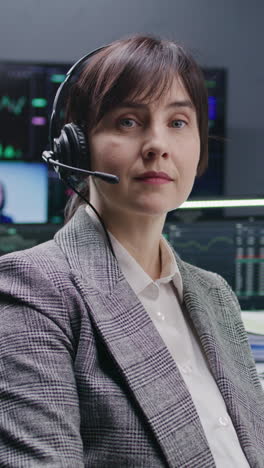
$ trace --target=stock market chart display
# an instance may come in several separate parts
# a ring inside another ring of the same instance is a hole
[[[1,124],[0,131],[0,160],[11,161],[16,161],[20,160],[29,161],[40,161],[42,152],[46,147],[48,142],[48,133],[49,117],[54,97],[60,83],[64,80],[66,71],[68,67],[61,65],[48,66],[34,64],[4,63],[0,63],[0,120]]]
[[[183,260],[199,267],[219,274],[225,278],[236,294],[243,311],[264,311],[264,220],[246,221],[222,220],[224,221],[205,221],[186,223],[169,221],[165,223],[163,234]],[[49,224],[10,224],[0,224],[0,255],[31,247],[52,238],[61,225]]]
[[[242,303],[246,305],[252,297],[256,303],[264,309],[264,223],[255,224],[247,224],[239,223],[236,226],[235,241],[235,291]]]
[[[182,224],[170,222],[166,223],[164,231],[164,235],[171,243],[182,259],[202,268],[218,273],[226,279],[235,292],[241,305],[242,310],[264,310],[264,221],[244,221],[240,222],[224,221],[199,222]]]

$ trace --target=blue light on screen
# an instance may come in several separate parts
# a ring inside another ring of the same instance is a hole
[[[208,106],[209,120],[216,120],[217,116],[216,106],[217,107],[216,97],[212,96],[209,96],[208,99]]]

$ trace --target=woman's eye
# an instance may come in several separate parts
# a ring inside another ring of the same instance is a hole
[[[173,120],[172,123],[172,127],[175,128],[183,128],[186,124],[186,122],[182,120]]]
[[[119,125],[126,128],[131,128],[135,126],[136,124],[135,120],[133,119],[128,118],[124,118],[119,120]]]

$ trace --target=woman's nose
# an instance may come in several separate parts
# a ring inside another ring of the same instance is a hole
[[[169,152],[168,143],[166,138],[163,132],[157,129],[153,130],[147,132],[145,139],[142,145],[142,155],[143,159],[153,159],[161,157],[165,158],[169,157]]]

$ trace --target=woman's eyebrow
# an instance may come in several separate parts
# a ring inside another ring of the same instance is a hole
[[[177,107],[175,108],[180,107],[178,108],[186,107],[192,109],[194,109],[194,107],[193,103],[189,100],[179,100],[177,101],[176,101],[169,103],[166,107],[170,108]]]
[[[184,100],[177,100],[167,104],[164,108],[182,108],[186,107],[191,109],[194,110],[194,106],[192,102],[188,99]],[[125,101],[121,103],[120,103],[117,107],[121,109],[124,108],[143,109],[147,108],[149,104],[133,101]]]

